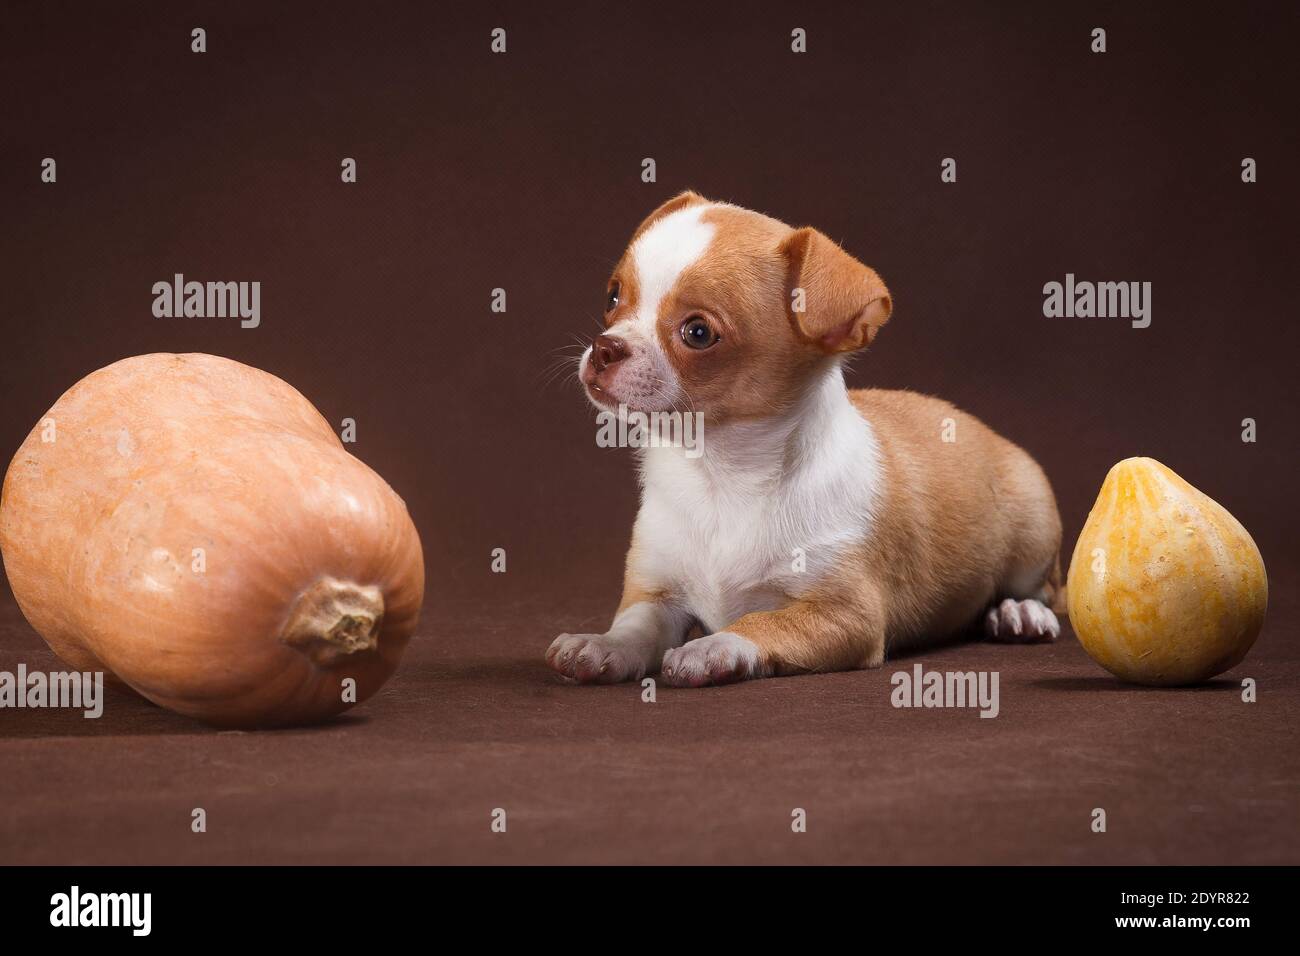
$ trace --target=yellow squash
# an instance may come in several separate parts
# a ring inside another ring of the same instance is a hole
[[[125,359],[91,374],[69,389],[36,425],[8,468],[0,498],[0,549],[10,584],[27,619],[61,658],[78,670],[102,671],[163,706],[223,726],[268,726],[319,721],[369,697],[392,674],[415,627],[424,592],[421,543],[403,502],[379,476],[347,452],[327,422],[299,392],[271,374],[209,354],[151,354]]]
[[[1204,681],[1240,663],[1261,631],[1267,606],[1267,579],[1262,557],[1249,533],[1228,511],[1160,463],[1150,458],[1129,458],[1117,464],[1110,471],[1076,544],[1068,576],[1067,599],[1072,626],[1087,652],[1108,671],[1127,681],[1155,685],[1183,685]]]

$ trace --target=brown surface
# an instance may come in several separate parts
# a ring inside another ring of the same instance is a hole
[[[1154,691],[1120,685],[1089,661],[1069,634],[1054,646],[963,645],[865,672],[778,679],[699,691],[659,688],[656,704],[642,703],[638,686],[563,687],[538,660],[551,633],[565,626],[599,624],[596,601],[560,609],[548,602],[495,601],[491,606],[439,602],[397,676],[371,701],[330,727],[224,735],[126,696],[114,696],[100,720],[52,712],[7,712],[0,747],[0,861],[39,863],[597,862],[1074,863],[1300,863],[1300,754],[1294,745],[1300,688],[1295,599],[1281,595],[1269,627],[1248,661],[1208,687]],[[918,661],[928,669],[1000,671],[1001,715],[981,720],[974,711],[893,709],[889,675]],[[8,604],[0,612],[0,669],[56,664]],[[1239,682],[1244,675],[1259,680],[1259,702],[1241,703]],[[207,810],[209,831],[199,836],[188,830],[192,807]],[[797,806],[809,814],[806,834],[791,834],[790,813]],[[1108,833],[1089,831],[1094,807],[1108,811]],[[490,833],[490,813],[507,810],[507,834]]]
[[[28,5],[8,13],[0,45],[6,148],[0,155],[0,456],[7,457],[60,392],[88,372],[131,353],[209,351],[260,366],[299,387],[331,421],[357,419],[357,452],[406,498],[426,546],[429,606],[409,659],[380,697],[339,727],[270,736],[213,736],[145,706],[117,702],[103,720],[0,712],[1,859],[681,859],[1076,859],[1297,860],[1294,757],[1296,544],[1294,360],[1300,341],[1294,306],[1296,11],[1258,3],[1200,17],[1189,8],[903,6],[897,11],[777,5],[741,13],[698,3],[559,15],[534,3],[480,15],[413,4],[378,18],[368,8],[157,4],[128,7]],[[786,680],[640,705],[632,689],[584,690],[551,685],[539,659],[555,632],[602,626],[614,604],[636,498],[629,455],[596,448],[591,414],[570,383],[546,384],[553,351],[594,330],[609,267],[646,211],[685,186],[822,229],[879,271],[896,298],[892,322],[850,374],[854,384],[917,388],[952,400],[1030,450],[1054,482],[1071,543],[1110,464],[1135,453],[1157,457],[1228,508],[1255,534],[1271,574],[1275,604],[1260,648],[1239,671],[1262,679],[1261,703],[1245,708],[1232,689],[1160,693],[1114,690],[1069,641],[1056,648],[961,647],[927,661],[1003,669],[1004,716],[892,711],[884,672]],[[234,320],[152,318],[150,285],[179,271],[196,280],[261,280],[263,326],[243,331]],[[1153,326],[1135,331],[1122,320],[1043,318],[1041,286],[1070,272],[1083,279],[1153,281]],[[41,645],[5,602],[0,665],[49,666]],[[486,811],[510,807],[511,835],[489,843]],[[795,804],[813,812],[809,834],[792,841],[784,822]],[[1086,810],[1100,803],[1112,812],[1108,837],[1087,834]],[[191,804],[209,808],[213,831],[193,839],[186,829]],[[489,28],[510,28],[507,56],[487,54]],[[787,52],[793,25],[809,29],[810,54]],[[1088,30],[1107,27],[1110,53],[1088,53]],[[338,182],[341,157],[359,159],[359,183]],[[188,52],[193,25],[209,29],[209,53]],[[37,181],[42,157],[58,158],[59,183]],[[489,552],[508,548],[509,574],[490,574]],[[1259,160],[1260,182],[1240,183],[1241,157]],[[938,182],[944,156],[958,158],[958,184]],[[638,181],[643,156],[658,159],[659,183]],[[1240,442],[1240,421],[1258,419],[1259,443]],[[510,295],[506,316],[487,309],[496,286]]]

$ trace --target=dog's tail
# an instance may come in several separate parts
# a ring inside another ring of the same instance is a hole
[[[1053,569],[1044,586],[1045,596],[1045,602],[1056,615],[1068,615],[1067,600],[1067,587],[1061,567],[1060,557],[1058,553]]]

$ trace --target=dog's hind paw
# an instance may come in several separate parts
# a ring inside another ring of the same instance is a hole
[[[1053,611],[1038,600],[1018,600],[1007,598],[988,610],[984,622],[985,630],[990,639],[1010,643],[1028,643],[1054,641],[1060,634],[1060,624]]]

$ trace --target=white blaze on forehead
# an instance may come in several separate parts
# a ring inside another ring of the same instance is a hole
[[[651,225],[633,244],[631,260],[636,271],[639,294],[637,309],[638,323],[648,330],[653,329],[661,302],[672,290],[683,271],[700,258],[708,247],[715,233],[715,226],[702,221],[702,215],[710,206],[703,204],[696,204],[672,213]]]
[[[619,363],[606,391],[608,398],[638,410],[672,410],[682,398],[680,382],[656,331],[658,312],[664,298],[671,293],[683,272],[701,257],[713,239],[715,227],[700,220],[708,205],[698,204],[675,212],[653,223],[634,243],[630,251],[631,267],[635,272],[638,289],[637,305],[608,330],[609,334],[624,339],[628,347],[628,356]],[[591,350],[582,359],[584,369]]]

